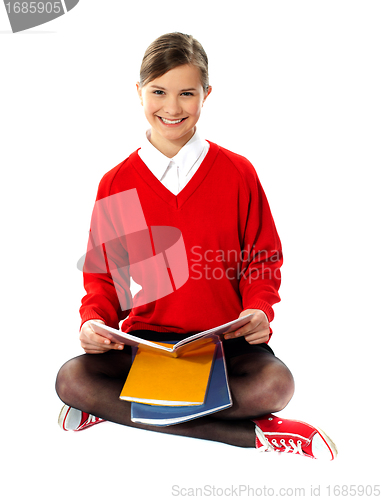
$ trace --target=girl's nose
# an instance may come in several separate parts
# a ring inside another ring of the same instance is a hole
[[[163,106],[163,110],[170,116],[177,116],[181,115],[182,111],[182,108],[177,97],[171,97],[169,96],[166,100]]]

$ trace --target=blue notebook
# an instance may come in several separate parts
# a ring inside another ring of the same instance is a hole
[[[151,405],[133,402],[131,404],[131,418],[132,422],[161,426],[171,425],[187,421],[220,411],[233,405],[228,384],[226,365],[222,343],[218,342],[216,346],[215,355],[205,401],[204,404],[196,406],[176,406],[178,407]]]

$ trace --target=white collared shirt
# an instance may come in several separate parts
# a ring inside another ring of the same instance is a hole
[[[146,139],[143,145],[138,152],[139,156],[149,169],[166,188],[176,195],[183,189],[198,169],[205,157],[209,149],[209,143],[201,138],[196,131],[193,136],[181,149],[173,158],[168,158],[152,145],[150,141],[151,134],[151,130],[146,131]]]

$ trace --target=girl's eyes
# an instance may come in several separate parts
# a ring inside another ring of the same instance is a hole
[[[153,94],[158,95],[164,95],[164,91],[160,90],[155,90],[154,89]],[[191,92],[184,92],[180,95],[187,96],[192,96],[195,95]]]

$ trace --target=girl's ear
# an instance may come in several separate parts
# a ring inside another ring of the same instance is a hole
[[[141,105],[143,105],[142,92],[139,82],[137,82],[136,85],[137,90],[139,98],[140,98]]]
[[[207,94],[206,92],[203,100],[203,105],[205,101],[210,94],[212,90],[212,88],[210,85],[208,88]]]

